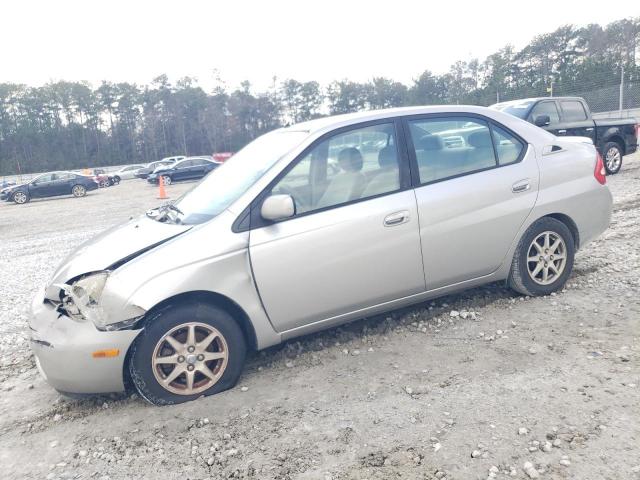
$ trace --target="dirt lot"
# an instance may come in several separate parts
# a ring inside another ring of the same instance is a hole
[[[581,250],[566,290],[552,297],[531,299],[520,297],[500,285],[492,285],[306,337],[251,356],[238,387],[222,394],[175,407],[152,407],[133,394],[74,400],[61,397],[40,378],[30,355],[26,325],[28,304],[38,288],[48,280],[58,262],[77,244],[106,228],[159,203],[153,188],[134,180],[84,197],[36,201],[24,206],[0,204],[0,282],[2,286],[0,302],[0,478],[194,479],[215,478],[302,479],[435,479],[535,478],[554,479],[640,479],[640,275],[640,155],[635,155],[609,183],[616,201],[611,229],[598,241]],[[172,185],[168,191],[173,198],[192,185]]]

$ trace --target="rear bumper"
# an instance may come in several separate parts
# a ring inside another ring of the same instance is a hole
[[[44,296],[40,293],[33,299],[29,325],[31,336],[31,346],[39,371],[50,385],[59,391],[71,393],[100,393],[119,392],[125,390],[123,374],[124,362],[128,349],[141,330],[100,331],[89,321],[79,322],[58,313],[52,305],[44,302]],[[117,348],[119,355],[109,358],[93,358],[92,352]]]
[[[610,225],[613,207],[613,198],[611,192],[606,185],[589,192],[588,198],[585,198],[585,205],[589,206],[588,211],[581,215],[580,219],[577,223],[580,239],[580,249],[595,239],[608,229]]]

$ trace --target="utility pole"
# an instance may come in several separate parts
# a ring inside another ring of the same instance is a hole
[[[499,91],[496,91],[496,103],[500,103],[500,98]]]
[[[619,114],[621,118],[622,116],[623,104],[624,104],[623,100],[624,96],[624,64],[621,64],[621,77],[619,91]]]

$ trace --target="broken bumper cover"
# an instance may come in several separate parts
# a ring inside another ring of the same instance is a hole
[[[38,294],[32,303],[30,320],[31,346],[39,371],[50,385],[58,391],[70,393],[100,393],[119,392],[125,390],[123,374],[124,362],[129,347],[141,330],[100,331],[89,321],[79,322],[59,313],[53,305],[44,301],[43,294]],[[102,350],[119,351],[115,356],[94,358],[93,353]]]

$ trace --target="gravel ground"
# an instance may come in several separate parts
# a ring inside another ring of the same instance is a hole
[[[3,286],[0,301],[0,455],[1,478],[193,479],[216,478],[297,479],[480,479],[491,478],[598,479],[640,479],[640,354],[639,240],[640,234],[640,155],[626,158],[621,173],[608,179],[616,201],[612,225],[602,238],[578,252],[574,272],[564,292],[545,298],[525,299],[495,284],[306,337],[251,355],[238,387],[220,395],[173,407],[152,407],[133,394],[73,400],[58,395],[39,376],[28,348],[26,321],[29,301],[69,250],[95,233],[159,203],[154,189],[135,180],[84,197],[35,201],[25,206],[0,204],[0,282]],[[193,185],[186,184],[167,187],[172,198]]]

